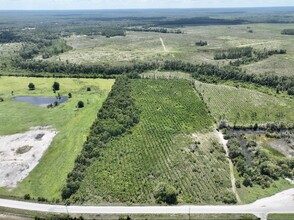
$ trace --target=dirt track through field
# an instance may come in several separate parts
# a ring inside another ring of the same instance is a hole
[[[233,164],[230,158],[229,159],[229,154],[227,144],[228,141],[224,139],[224,138],[223,134],[219,131],[215,131],[217,132],[217,135],[219,139],[223,146],[226,153],[227,160],[229,161],[230,173],[231,178],[232,190],[236,197],[238,203],[242,202],[241,201],[240,198],[236,189],[236,183],[235,185],[236,181],[234,175],[234,171]]]
[[[160,37],[160,39],[162,46],[164,50],[164,52],[168,52],[164,43],[163,39]]]

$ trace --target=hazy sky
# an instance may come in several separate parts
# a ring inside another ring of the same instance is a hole
[[[279,6],[294,6],[294,0],[0,0],[0,10],[23,9],[23,10],[38,9],[105,9],[120,9],[143,8],[203,8],[226,7],[256,7]]]

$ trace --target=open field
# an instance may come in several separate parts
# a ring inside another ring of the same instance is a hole
[[[171,54],[166,53],[163,48],[160,39],[160,35],[157,33],[147,33],[129,32],[126,37],[120,37],[107,38],[103,36],[72,36],[66,40],[68,44],[73,48],[73,50],[59,55],[58,57],[53,57],[49,59],[54,60],[60,60],[65,62],[67,60],[72,63],[94,63],[117,64],[122,64],[127,63],[133,60],[146,61],[151,61],[171,57]]]
[[[257,123],[276,122],[282,122],[286,124],[290,123],[294,121],[294,116],[293,111],[294,107],[294,103],[293,99],[278,97],[251,90],[229,86],[203,83],[196,81],[195,84],[197,91],[201,93],[207,105],[215,119],[219,121],[222,119],[227,120],[231,125],[235,124],[240,125],[248,125]]]
[[[279,75],[293,75],[294,59],[294,40],[293,36],[281,35],[281,30],[292,27],[287,24],[251,24],[249,25],[231,25],[209,26],[189,26],[181,28],[184,34],[162,34],[150,32],[138,32],[128,31],[125,37],[106,38],[103,36],[96,36],[76,35],[66,38],[67,43],[74,48],[73,50],[51,58],[52,61],[66,61],[74,63],[90,63],[123,64],[134,60],[141,61],[149,61],[171,59],[182,60],[186,62],[197,63],[228,64],[228,60],[214,60],[214,53],[220,49],[224,49],[249,46],[258,51],[277,49],[287,49],[287,55],[274,55],[264,60],[251,64],[242,66],[249,73],[259,74],[269,72]],[[204,40],[208,42],[208,46],[200,47],[195,46],[196,41]],[[162,45],[161,39],[165,46],[165,50]],[[249,28],[253,33],[248,32]]]
[[[220,203],[224,196],[231,188],[228,162],[225,159],[225,154],[215,134],[212,130],[212,121],[199,97],[192,89],[189,81],[181,80],[141,80],[132,80],[132,95],[135,100],[135,105],[141,110],[140,123],[134,127],[130,133],[121,138],[112,141],[103,151],[98,161],[88,168],[85,178],[75,196],[86,204],[101,203],[132,203],[151,204],[155,202],[153,196],[154,189],[159,182],[166,182],[174,186],[179,191],[178,202],[183,203],[195,203],[199,204]],[[201,142],[194,146],[194,141]]]
[[[0,188],[0,194],[5,195],[10,195],[23,197],[24,194],[29,194],[33,197],[44,197],[48,199],[60,198],[61,189],[65,183],[66,176],[73,166],[75,158],[79,154],[86,137],[98,111],[110,90],[114,80],[86,79],[64,79],[42,78],[28,78],[0,77],[0,96],[4,98],[4,102],[0,103],[0,135],[6,135],[18,133],[26,131],[35,126],[52,126],[58,133],[38,165],[23,182],[22,182],[12,191],[8,191],[4,188]],[[37,96],[54,96],[52,89],[52,83],[57,80],[60,84],[60,94],[65,96],[70,92],[73,97],[66,102],[52,109],[32,105],[25,103],[15,102],[11,101],[13,96],[23,96],[28,95]],[[85,108],[79,110],[75,107],[80,99],[85,102]],[[31,91],[28,90],[28,85],[31,81],[35,84],[37,90]],[[91,92],[86,91],[87,87],[91,87]],[[11,91],[15,94],[12,96]]]

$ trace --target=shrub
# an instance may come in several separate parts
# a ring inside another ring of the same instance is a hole
[[[83,101],[79,101],[77,105],[78,108],[83,108],[84,106],[84,102]]]
[[[68,98],[72,98],[72,94],[70,93],[68,93]]]
[[[89,86],[87,89],[88,92],[92,90],[91,89]]]
[[[154,193],[154,198],[155,198],[157,203],[178,204],[177,203],[177,194],[178,194],[175,188],[172,186],[168,184],[162,182],[157,185],[155,190]]]
[[[58,82],[54,82],[52,87],[54,91],[58,91],[60,88],[60,84]]]
[[[30,200],[31,196],[30,198],[30,194],[25,194],[24,197],[25,200]]]
[[[33,83],[29,83],[28,87],[30,91],[31,90],[35,90],[35,85]]]
[[[294,95],[294,87],[292,87],[287,90],[288,95]]]
[[[0,102],[3,102],[4,100],[1,96],[0,98]]]
[[[241,184],[239,180],[236,180],[235,184],[236,188],[241,188]]]
[[[224,203],[229,204],[233,204],[237,203],[237,201],[234,193],[232,192],[226,192],[222,197],[223,204]]]

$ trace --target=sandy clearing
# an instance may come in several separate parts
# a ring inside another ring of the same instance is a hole
[[[25,133],[21,133],[12,135],[0,136],[0,187],[14,188],[19,181],[23,180],[38,163],[40,159],[44,153],[50,145],[53,139],[57,133],[52,127],[47,126],[45,127],[34,127]]]

